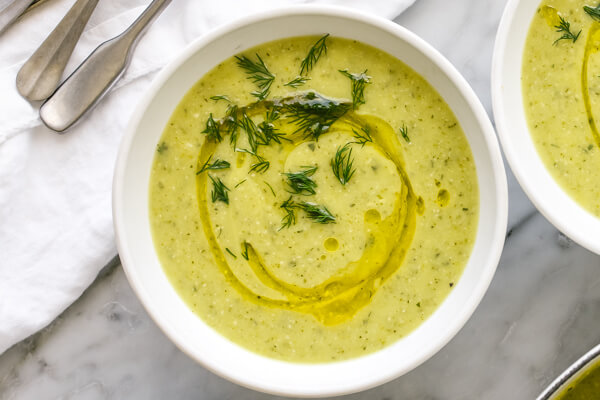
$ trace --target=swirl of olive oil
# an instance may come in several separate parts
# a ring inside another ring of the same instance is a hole
[[[596,145],[600,147],[600,134],[592,109],[589,86],[588,76],[589,60],[592,55],[600,51],[600,23],[594,20],[587,34],[584,51],[581,73],[580,77],[582,96],[588,123]],[[548,6],[543,6],[540,11],[549,26],[554,28],[560,23],[560,13],[554,7]]]
[[[394,210],[385,220],[364,221],[373,234],[372,244],[366,247],[361,258],[339,269],[340,272],[318,285],[308,288],[301,287],[284,281],[275,276],[265,264],[261,256],[252,245],[251,240],[240,246],[242,251],[247,250],[249,267],[262,284],[280,293],[286,300],[274,299],[258,294],[246,286],[235,274],[229,265],[212,227],[209,211],[209,200],[207,196],[207,174],[197,174],[197,191],[199,210],[204,232],[217,265],[229,284],[247,300],[260,306],[274,307],[311,314],[318,320],[326,325],[338,324],[349,319],[361,308],[367,305],[380,286],[400,267],[412,241],[415,232],[417,208],[417,198],[414,193],[405,168],[400,141],[391,127],[384,121],[376,117],[362,115],[349,111],[332,125],[327,132],[347,132],[352,134],[352,128],[358,126],[370,126],[373,143],[376,149],[392,161],[396,167],[402,182],[402,188],[396,200]],[[257,115],[275,103],[268,101],[261,101],[241,109],[249,116]],[[207,140],[202,147],[198,160],[198,165],[203,165],[219,144]],[[291,142],[288,147],[292,148],[305,141],[297,135],[290,135]]]

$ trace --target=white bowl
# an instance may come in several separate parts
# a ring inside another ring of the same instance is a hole
[[[600,219],[583,208],[565,192],[553,178],[541,159],[532,140],[526,119],[521,87],[521,74],[524,48],[530,25],[541,0],[509,0],[504,12],[496,38],[492,67],[492,91],[493,109],[499,136],[506,157],[514,174],[525,192],[536,207],[553,225],[580,245],[600,255]]]
[[[563,392],[572,384],[576,382],[580,378],[600,361],[600,345],[597,345],[580,358],[573,364],[570,366],[558,377],[540,394],[536,400],[553,400],[558,399]]]
[[[115,172],[113,194],[113,214],[119,252],[124,269],[132,287],[153,319],[180,349],[215,373],[243,386],[274,394],[310,397],[346,394],[366,389],[384,383],[409,371],[428,359],[448,342],[465,323],[481,300],[493,276],[503,247],[507,218],[507,192],[506,179],[498,144],[488,116],[473,91],[452,65],[428,44],[407,30],[387,20],[340,8],[317,6],[295,6],[248,17],[211,32],[193,43],[158,75],[134,113],[121,145]],[[474,155],[480,192],[480,219],[473,251],[461,279],[437,311],[417,329],[406,337],[378,352],[342,362],[315,364],[288,363],[260,356],[241,347],[225,338],[208,326],[187,307],[168,281],[156,255],[150,232],[148,200],[150,170],[155,149],[167,120],[183,96],[194,83],[221,61],[250,47],[276,39],[293,36],[323,34],[356,39],[379,48],[397,57],[417,71],[434,86],[453,110],[464,130]]]

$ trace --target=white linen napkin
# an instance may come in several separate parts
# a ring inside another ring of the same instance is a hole
[[[124,77],[91,115],[65,135],[57,135],[44,127],[38,117],[37,108],[20,97],[15,88],[15,77],[20,67],[51,31],[75,0],[51,0],[28,13],[0,37],[0,353],[45,326],[81,295],[104,265],[116,254],[111,216],[111,183],[117,150],[123,130],[133,109],[156,72],[186,45],[205,32],[221,24],[254,12],[290,4],[308,3],[312,0],[175,0],[156,21],[138,45],[131,64]],[[66,72],[70,73],[97,45],[119,33],[133,21],[148,4],[149,0],[102,0],[94,12],[76,48]],[[343,5],[394,19],[415,0],[316,0],[321,3]]]

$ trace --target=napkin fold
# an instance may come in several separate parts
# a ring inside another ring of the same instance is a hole
[[[52,0],[34,9],[23,17],[0,37],[0,353],[48,324],[81,295],[104,265],[116,254],[111,215],[111,188],[114,163],[122,133],[135,106],[157,71],[193,40],[214,27],[251,13],[292,4],[315,3],[337,4],[394,19],[415,0],[228,0],[175,0],[156,21],[139,43],[130,66],[123,78],[90,116],[66,134],[58,135],[44,127],[38,117],[38,104],[31,104],[20,97],[15,88],[15,77],[20,67],[46,37],[72,5],[75,0]],[[102,0],[94,12],[67,67],[66,76],[100,43],[122,32],[147,6],[149,0]]]

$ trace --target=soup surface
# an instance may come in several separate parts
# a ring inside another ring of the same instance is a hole
[[[532,138],[546,167],[554,178],[568,194],[584,208],[596,216],[600,216],[600,138],[598,131],[598,109],[600,103],[600,8],[585,7],[589,2],[578,0],[548,0],[541,3],[532,21],[525,47],[522,72],[522,86],[525,109]]]
[[[224,61],[201,78],[182,99],[167,125],[157,147],[150,180],[150,216],[154,242],[163,268],[178,293],[193,311],[224,336],[250,350],[274,358],[300,362],[323,362],[351,358],[383,348],[411,332],[433,313],[459,280],[472,249],[478,221],[479,199],[476,171],[469,145],[453,113],[435,90],[420,76],[397,59],[360,42],[326,36],[289,38],[264,44]]]
[[[589,400],[598,399],[600,392],[600,362],[597,362],[590,367],[577,379],[572,383],[557,396],[555,400]]]

